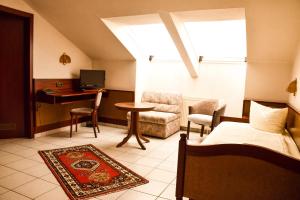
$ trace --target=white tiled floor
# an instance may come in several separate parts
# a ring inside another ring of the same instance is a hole
[[[126,130],[122,129],[105,126],[100,126],[101,132],[98,136],[98,138],[94,138],[93,130],[90,128],[80,127],[79,132],[73,134],[73,138],[69,138],[69,132],[60,132],[55,134],[34,139],[4,139],[0,140],[0,200],[21,200],[26,199],[49,200],[67,200],[68,198],[57,181],[38,154],[37,150],[41,150],[72,146],[86,144],[92,144],[110,156],[142,176],[147,178],[150,182],[147,184],[123,191],[93,198],[95,200],[147,200],[158,199],[162,200],[171,199],[175,199],[175,186],[178,146],[179,136],[180,132],[164,140],[155,138],[150,138],[150,143],[145,144],[147,150],[141,150],[134,136],[132,137],[127,144],[120,148],[115,147],[125,136]]]

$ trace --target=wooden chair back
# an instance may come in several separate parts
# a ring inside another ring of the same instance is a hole
[[[98,90],[98,91],[95,98],[94,106],[94,110],[98,110],[99,109],[102,96],[102,94],[103,90],[102,89]]]

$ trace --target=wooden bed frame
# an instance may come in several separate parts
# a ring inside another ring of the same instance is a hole
[[[244,144],[223,144],[198,146],[190,145],[185,134],[181,134],[181,138],[179,142],[179,147],[176,190],[176,199],[180,200],[184,197],[195,200],[243,199],[247,200],[258,199],[286,199],[293,200],[300,199],[300,160],[260,146]],[[256,101],[265,105],[275,107],[289,107],[287,123],[287,129],[292,136],[299,149],[300,145],[300,114],[292,108],[284,103],[264,102]],[[224,118],[223,120],[246,122],[249,115],[250,100],[244,100],[243,118]]]

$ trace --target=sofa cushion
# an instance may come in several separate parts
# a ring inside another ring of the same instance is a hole
[[[182,96],[181,94],[173,93],[152,92],[144,92],[141,101],[153,104],[155,106],[154,111],[165,112],[179,113],[181,112]]]
[[[165,112],[149,111],[145,112],[140,112],[139,115],[139,121],[143,122],[147,122],[161,124],[166,124],[170,122],[179,118],[180,117],[178,114]],[[127,114],[127,119],[130,120],[131,113],[129,111]]]
[[[155,106],[154,110],[153,108],[154,111],[163,112],[176,113],[180,113],[180,107],[177,105],[162,104],[156,103],[150,103],[146,102],[149,104]]]

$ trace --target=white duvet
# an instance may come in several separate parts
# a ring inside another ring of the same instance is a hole
[[[287,131],[282,134],[263,131],[253,128],[247,123],[227,122],[223,122],[215,128],[205,139],[200,145],[225,144],[251,144],[260,146],[268,148],[299,159],[300,159],[300,154],[296,145],[291,137]]]

